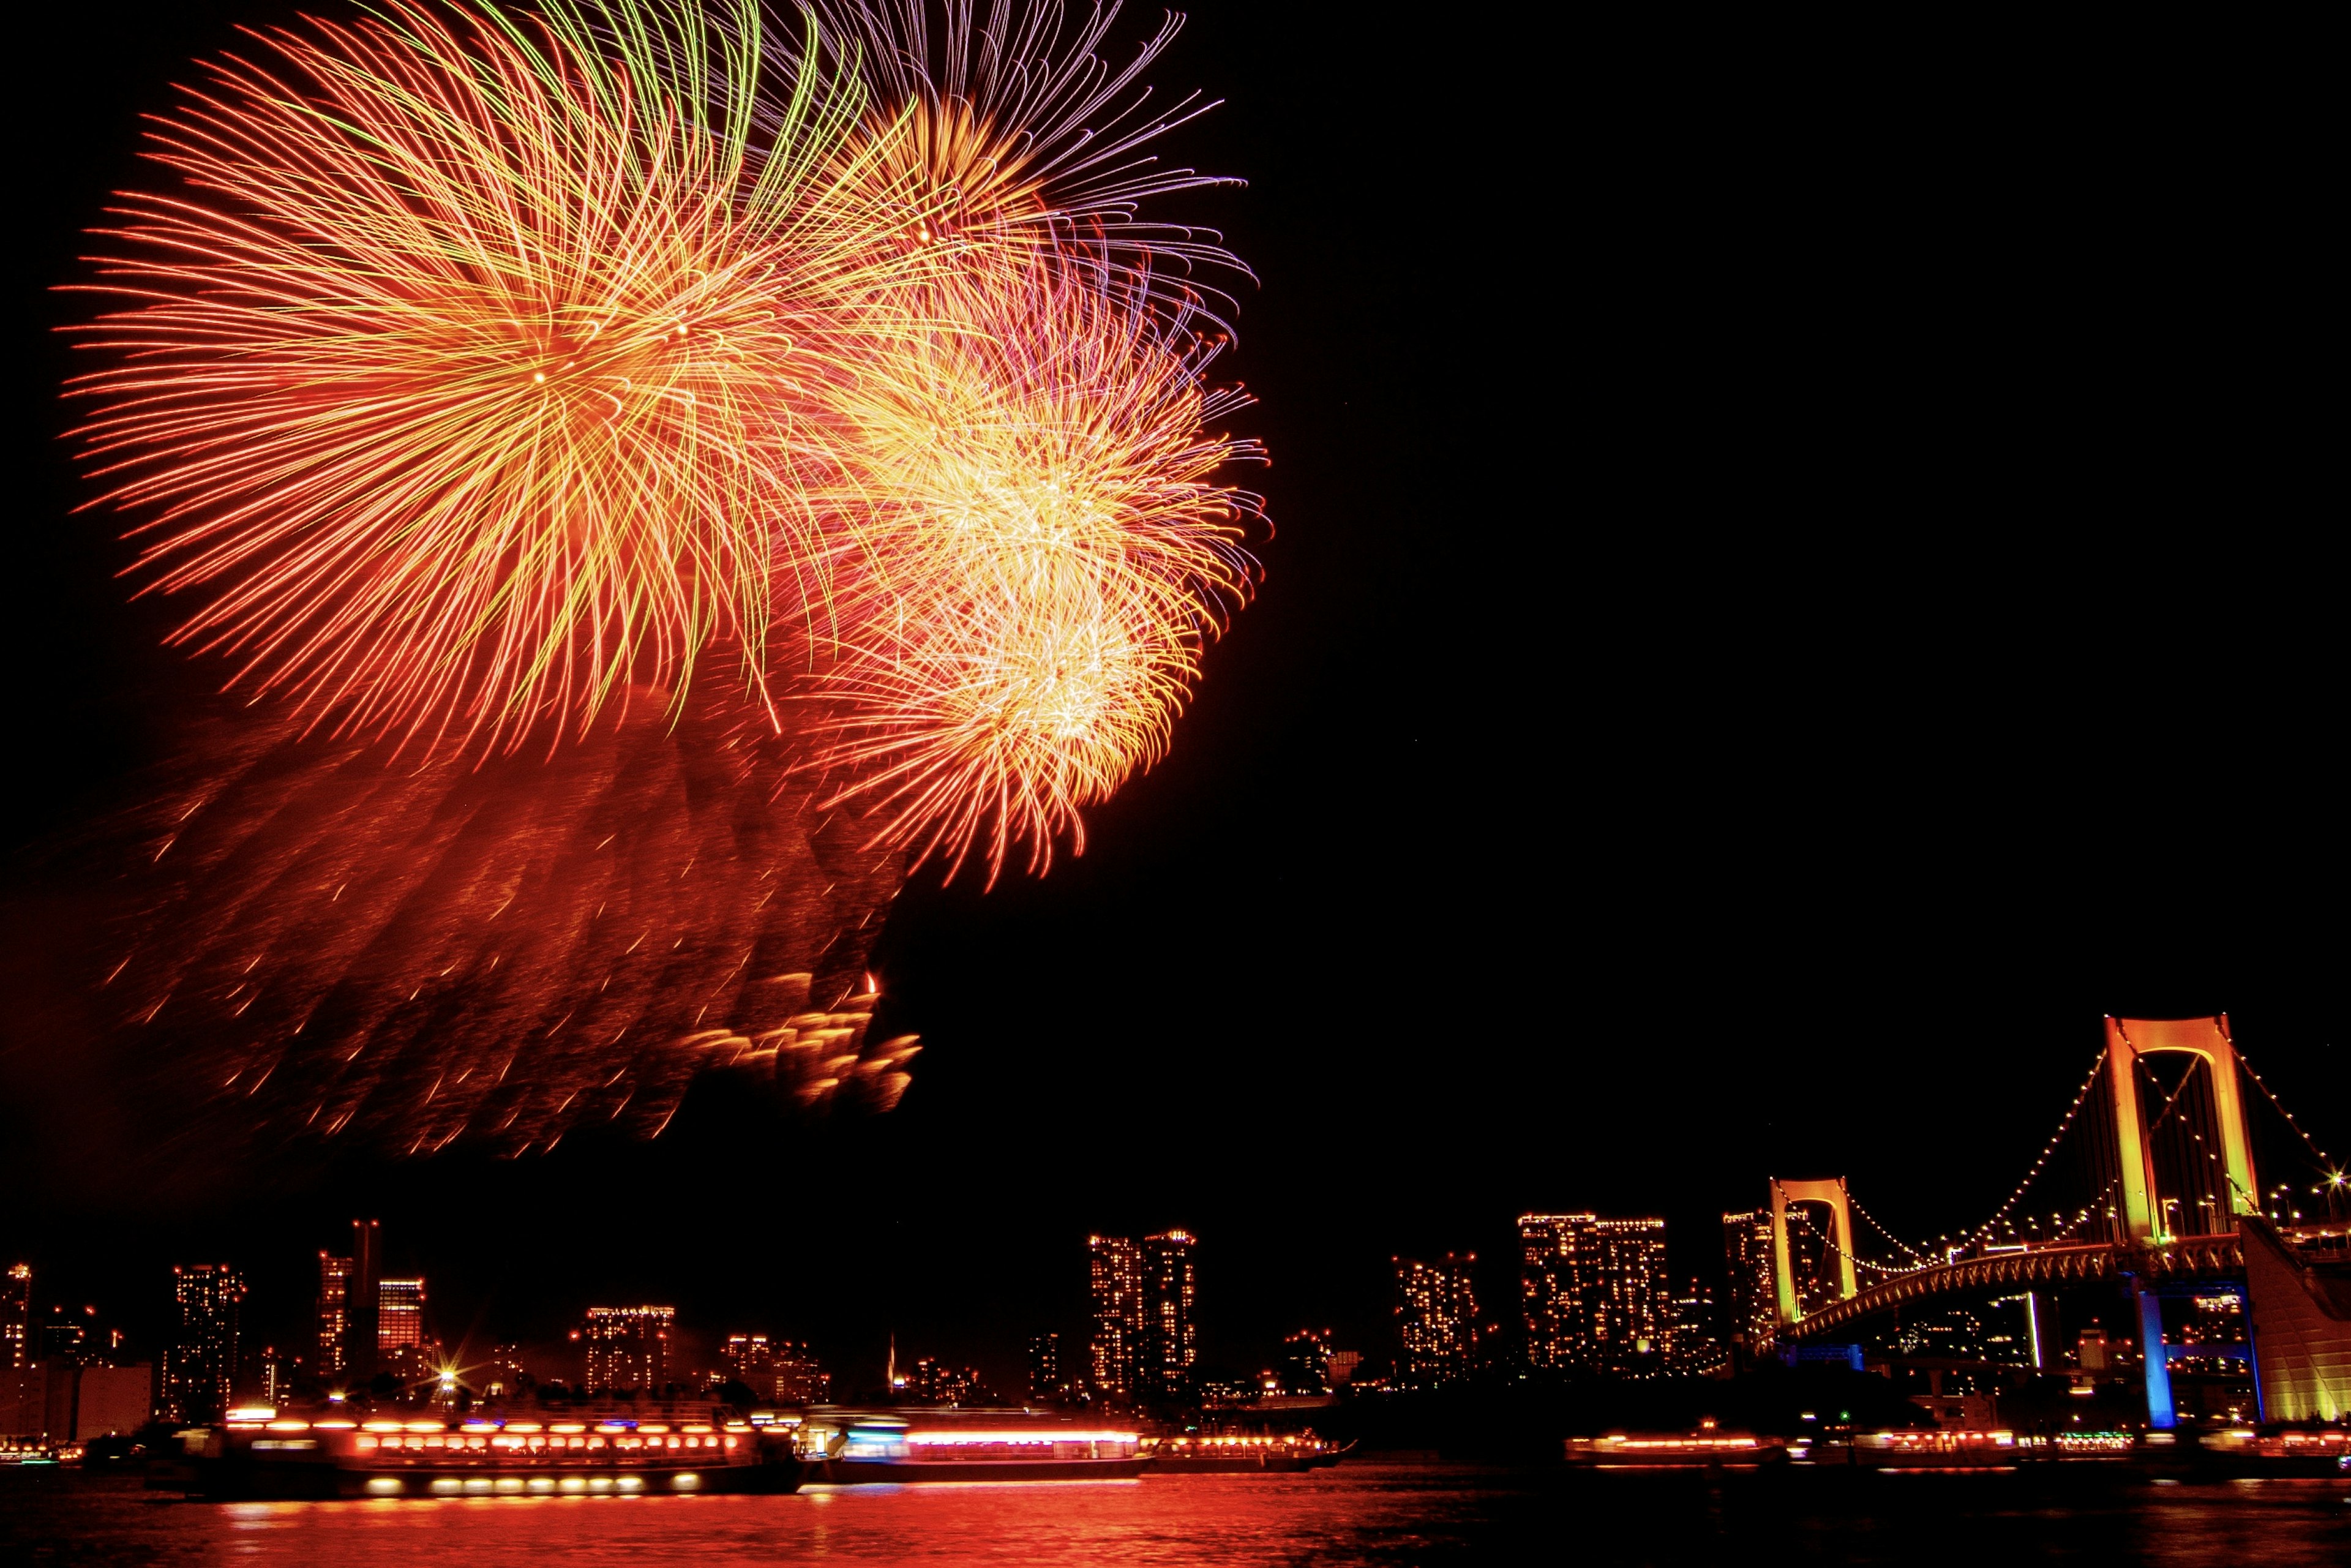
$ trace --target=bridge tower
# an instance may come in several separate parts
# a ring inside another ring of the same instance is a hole
[[[2105,1018],[2107,1076],[2118,1149],[2124,1214],[2128,1239],[2143,1246],[2158,1239],[2162,1228],[2156,1204],[2155,1177],[2134,1068],[2139,1057],[2159,1054],[2189,1054],[2202,1059],[2208,1066],[2222,1141],[2222,1155],[2231,1189],[2230,1209],[2232,1215],[2259,1215],[2260,1209],[2242,1102],[2237,1059],[2224,1014],[2201,1019],[2160,1020]]]
[[[1845,1180],[1842,1177],[1811,1181],[1786,1181],[1774,1177],[1771,1179],[1773,1259],[1779,1323],[1794,1324],[1802,1315],[1802,1303],[1795,1287],[1788,1228],[1788,1206],[1792,1202],[1819,1201],[1831,1207],[1834,1218],[1834,1243],[1839,1267],[1840,1299],[1852,1298],[1857,1291],[1850,1209]]]

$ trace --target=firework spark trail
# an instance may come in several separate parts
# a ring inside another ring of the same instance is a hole
[[[883,219],[885,242],[902,252],[976,269],[1050,250],[1075,233],[1148,281],[1161,305],[1184,312],[1198,308],[1201,285],[1174,277],[1199,267],[1249,276],[1247,267],[1209,231],[1142,217],[1142,203],[1180,192],[1239,183],[1159,162],[1147,144],[1216,107],[1196,92],[1155,112],[1143,74],[1177,36],[1185,18],[1171,11],[1122,67],[1102,56],[1122,7],[1094,5],[1072,26],[1060,0],[994,0],[983,18],[969,0],[810,0],[834,50],[857,72],[872,108],[845,156],[838,194],[853,197],[861,220]],[[779,81],[809,68],[799,37],[772,26],[762,37]],[[771,95],[760,100],[762,122],[782,124],[789,101]]]
[[[136,831],[151,843],[127,889],[134,904],[102,995],[134,1037],[159,1044],[256,1131],[308,1127],[424,1152],[461,1136],[514,1151],[611,1118],[644,1134],[665,1123],[695,1072],[713,1065],[756,1069],[792,1094],[818,1096],[821,1064],[845,1052],[860,1070],[824,1088],[860,1104],[895,1096],[890,1078],[909,1042],[865,1051],[864,955],[904,875],[901,857],[867,851],[837,814],[813,809],[805,790],[774,797],[773,761],[698,704],[674,726],[645,716],[596,731],[551,758],[500,757],[477,768],[388,767],[381,746],[307,742],[288,726],[229,731],[196,746]]]

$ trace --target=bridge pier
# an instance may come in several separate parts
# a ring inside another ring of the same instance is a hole
[[[2169,1430],[2176,1428],[2177,1419],[2164,1342],[2160,1294],[2147,1287],[2142,1278],[2133,1274],[2131,1281],[2138,1310],[2145,1391],[2148,1425],[2152,1429]]]

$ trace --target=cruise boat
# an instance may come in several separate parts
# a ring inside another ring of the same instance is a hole
[[[1151,1462],[1135,1427],[1077,1422],[1051,1415],[1018,1410],[855,1411],[820,1407],[808,1412],[799,1439],[814,1470],[809,1479],[836,1484],[1030,1480],[1123,1479],[1139,1476]]]
[[[325,1498],[435,1498],[517,1496],[620,1496],[731,1491],[793,1492],[804,1479],[796,1423],[778,1422],[758,1427],[726,1412],[669,1420],[621,1413],[589,1415],[552,1411],[446,1419],[407,1413],[284,1412],[265,1406],[232,1409],[223,1423],[180,1432],[181,1452],[150,1467],[149,1485],[213,1497]]]
[[[1143,1440],[1155,1473],[1170,1474],[1299,1472],[1335,1465],[1350,1445],[1334,1445],[1309,1432],[1290,1434],[1187,1433]]]
[[[1613,1433],[1593,1437],[1572,1437],[1565,1440],[1564,1460],[1571,1466],[1593,1469],[1622,1469],[1755,1467],[1789,1462],[1792,1449],[1782,1438],[1718,1430],[1710,1422],[1697,1431],[1685,1433]]]

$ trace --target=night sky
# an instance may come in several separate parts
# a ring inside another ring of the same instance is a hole
[[[2321,485],[2319,130],[2315,99],[2210,39],[1656,33],[1532,33],[1468,15],[1270,24],[1262,5],[1204,3],[1152,79],[1228,100],[1165,151],[1249,185],[1187,200],[1255,268],[1230,368],[1263,402],[1241,421],[1273,451],[1264,593],[1217,648],[1170,758],[1091,818],[1089,852],[1038,882],[910,885],[876,951],[890,1027],[930,1043],[898,1113],[810,1129],[711,1083],[654,1144],[571,1140],[551,1158],[389,1163],[328,1153],[154,1168],[49,1019],[54,931],[41,907],[11,895],[0,1069],[0,1253],[152,1340],[175,1260],[241,1262],[262,1337],[298,1338],[321,1248],[358,1212],[384,1219],[392,1265],[426,1272],[440,1334],[552,1342],[589,1301],[675,1301],[688,1333],[809,1336],[853,1383],[877,1380],[883,1344],[977,1363],[1009,1385],[1026,1333],[1083,1333],[1086,1233],[1184,1226],[1197,1233],[1205,1362],[1253,1371],[1282,1332],[1312,1322],[1382,1354],[1390,1253],[1477,1248],[1507,1314],[1511,1217],[1531,1207],[1667,1215],[1677,1271],[1719,1271],[1719,1212],[1761,1200],[1767,1175],[1846,1175],[1872,1211],[1914,1234],[1973,1225],[2022,1174],[2100,1048],[2099,1016],[2231,1013],[2240,1046],[2331,1149],[2351,1145],[2342,897],[2340,496]],[[286,6],[174,3],[57,6],[15,71],[10,666],[17,674],[8,878],[118,797],[217,677],[155,647],[167,617],[121,601],[125,548],[57,439],[77,243],[185,61]]]

